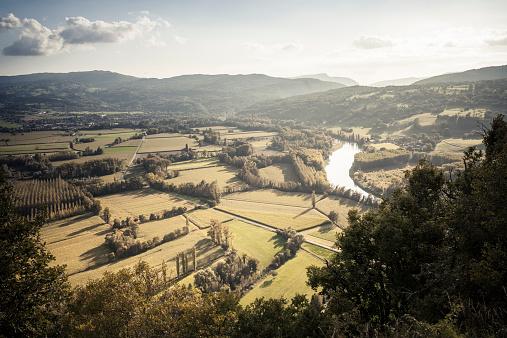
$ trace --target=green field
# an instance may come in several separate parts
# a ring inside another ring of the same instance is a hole
[[[242,253],[259,260],[261,268],[268,266],[272,261],[276,253],[283,249],[284,241],[280,236],[275,233],[238,220],[233,220],[223,224],[226,224],[232,234],[232,247]]]
[[[293,297],[297,294],[301,294],[309,296],[315,292],[306,284],[307,279],[306,268],[312,265],[322,266],[324,264],[322,260],[318,259],[306,252],[300,250],[294,258],[288,261],[278,269],[276,271],[276,276],[270,275],[262,280],[250,291],[241,299],[240,303],[244,305],[252,303],[257,298],[277,298],[282,297],[289,299]]]
[[[319,238],[335,243],[337,238],[337,235],[340,231],[340,229],[335,226],[328,224],[329,225],[324,225],[313,231],[308,233],[308,235]]]
[[[324,259],[330,260],[333,256],[334,256],[335,252],[310,243],[304,243],[303,242],[302,247],[303,248]]]

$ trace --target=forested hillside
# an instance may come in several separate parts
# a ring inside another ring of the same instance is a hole
[[[490,119],[496,113],[506,112],[507,106],[507,80],[497,80],[493,81],[483,81],[472,84],[466,83],[431,85],[415,85],[400,87],[386,87],[380,88],[357,86],[292,97],[255,104],[243,111],[244,114],[253,114],[281,119],[294,119],[311,122],[344,125],[371,127],[382,127],[389,123],[403,119],[416,114],[429,112],[435,114],[439,114],[447,108],[458,108],[469,109],[480,108],[494,113],[489,115]]]
[[[5,111],[38,111],[42,110],[69,111],[147,111],[199,113],[221,113],[239,110],[260,101],[327,90],[344,86],[333,82],[325,82],[314,79],[289,79],[272,77],[260,74],[240,75],[187,75],[161,79],[149,78],[140,78],[104,71],[93,71],[55,74],[48,73],[0,77],[0,110]]]

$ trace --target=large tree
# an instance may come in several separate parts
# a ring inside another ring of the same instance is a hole
[[[50,267],[49,263],[54,259],[46,250],[40,238],[39,231],[44,221],[40,217],[33,221],[28,221],[18,215],[13,202],[13,190],[0,173],[0,332],[8,337],[21,336],[49,336],[57,334],[61,328],[59,324],[64,313],[69,288],[63,267]]]

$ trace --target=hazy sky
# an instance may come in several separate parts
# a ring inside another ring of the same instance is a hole
[[[0,74],[7,75],[40,72],[60,72],[102,69],[138,76],[165,77],[183,74],[200,73],[214,74],[219,73],[263,73],[275,76],[292,76],[315,73],[350,77],[364,84],[382,80],[414,76],[421,77],[493,65],[507,64],[507,0],[501,0],[427,0],[423,1],[401,0],[353,0],[346,1],[300,0],[203,1],[183,0],[179,1],[37,0],[0,0]]]

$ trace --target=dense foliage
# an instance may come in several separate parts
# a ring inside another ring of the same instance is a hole
[[[445,180],[442,172],[426,162],[422,162],[408,175],[406,187],[396,192],[378,208],[360,216],[356,211],[349,214],[349,226],[337,242],[341,250],[327,267],[309,269],[311,286],[321,287],[329,300],[329,311],[341,318],[352,318],[350,335],[368,329],[368,334],[391,331],[398,320],[409,317],[418,322],[439,325],[446,325],[472,336],[497,335],[506,333],[507,297],[504,289],[507,284],[507,210],[505,206],[505,193],[507,189],[507,123],[497,116],[484,138],[486,152],[469,149],[464,156],[464,171],[453,173],[449,181]]]

